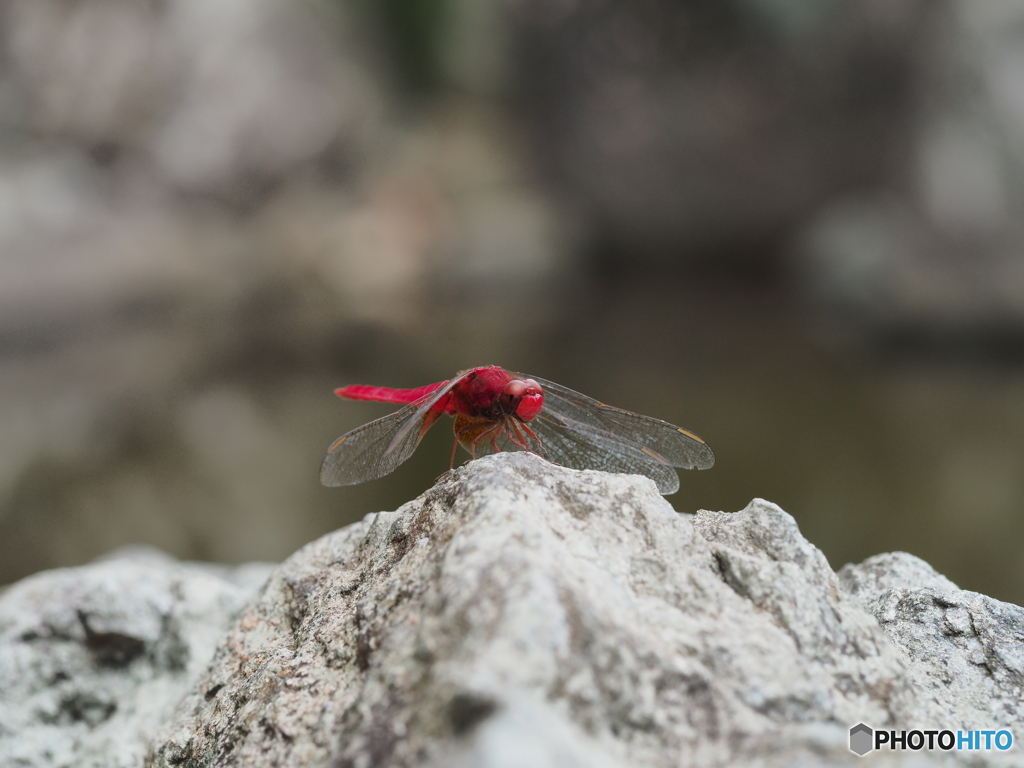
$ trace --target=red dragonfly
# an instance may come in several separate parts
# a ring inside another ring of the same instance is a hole
[[[334,392],[344,398],[404,404],[401,410],[355,429],[338,438],[328,449],[321,466],[320,479],[326,487],[357,484],[389,474],[410,457],[427,431],[444,413],[455,417],[452,465],[460,443],[473,457],[515,448],[531,451],[557,464],[572,468],[645,475],[655,481],[662,495],[677,492],[680,483],[675,467],[705,469],[714,465],[713,450],[696,434],[663,421],[609,406],[555,383],[491,366],[463,370],[452,379],[413,389],[397,389],[360,385],[341,387]]]

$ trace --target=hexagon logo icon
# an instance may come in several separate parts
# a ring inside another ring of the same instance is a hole
[[[851,728],[849,734],[849,747],[851,751],[860,756],[863,756],[873,750],[873,729],[863,723],[859,723]]]

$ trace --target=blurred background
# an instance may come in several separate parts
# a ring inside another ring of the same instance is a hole
[[[390,411],[386,405],[339,401],[331,390],[349,382],[412,387],[448,378],[464,367],[494,364],[548,378],[610,403],[671,421],[703,435],[718,455],[713,471],[683,473],[676,509],[738,510],[757,495],[786,508],[836,568],[882,551],[906,550],[924,558],[963,587],[1024,604],[1024,3],[965,0],[6,0],[0,7],[0,584],[48,567],[79,564],[124,543],[151,543],[179,557],[222,561],[277,560],[324,532],[413,498],[447,468],[452,433],[437,426],[413,459],[387,479],[352,488],[324,489],[317,480],[322,451],[339,434]]]

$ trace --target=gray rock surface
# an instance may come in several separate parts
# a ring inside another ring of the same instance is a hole
[[[922,699],[929,700],[947,727],[977,730],[998,725],[1024,737],[1024,712],[1020,711],[1024,693],[1024,608],[960,589],[921,560],[904,552],[876,555],[860,564],[845,566],[838,574],[841,585],[872,613],[889,636]]]
[[[551,768],[631,766],[852,766],[860,763],[847,747],[847,729],[861,721],[877,728],[1009,729],[1018,736],[1024,610],[958,588],[906,553],[881,555],[835,574],[822,554],[801,536],[793,518],[771,503],[757,499],[739,513],[677,514],[646,478],[566,470],[522,452],[483,458],[445,476],[428,492],[394,512],[381,512],[308,544],[275,570],[256,598],[246,603],[264,569],[222,571],[158,559],[121,559],[29,578],[0,595],[0,766],[221,766]],[[873,765],[1015,765],[1021,762],[1017,745],[1007,753],[878,752]]]
[[[246,611],[153,747],[148,766],[532,766],[729,766],[853,765],[858,759],[847,750],[847,728],[860,721],[888,728],[957,727],[964,719],[956,704],[928,694],[877,620],[843,590],[822,554],[802,537],[790,515],[759,499],[740,512],[679,516],[644,478],[565,470],[523,453],[472,461],[396,512],[380,513],[314,542],[295,554],[272,576],[261,598]],[[1010,697],[990,687],[1001,698],[984,727],[1016,725]],[[918,765],[945,764],[955,758],[941,754],[907,754]],[[881,764],[902,763],[903,755],[881,754]],[[1005,756],[984,757],[997,765]]]
[[[134,548],[114,553],[110,558],[87,566],[43,572],[17,583],[0,594],[0,767],[39,766],[86,768],[133,768],[141,764],[148,741],[208,662],[237,612],[265,580],[271,566],[254,564],[233,569],[177,562],[154,550]]]

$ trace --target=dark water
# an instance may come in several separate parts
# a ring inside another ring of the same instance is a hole
[[[233,561],[283,558],[307,541],[373,511],[396,508],[427,488],[447,469],[452,441],[449,423],[439,422],[410,461],[388,478],[352,488],[324,489],[316,481],[322,451],[338,434],[389,411],[387,405],[339,401],[330,390],[348,382],[411,387],[447,378],[463,367],[494,364],[548,378],[612,404],[668,420],[702,435],[716,452],[717,464],[710,472],[682,472],[682,489],[669,500],[679,511],[742,509],[754,496],[774,501],[796,518],[804,535],[822,549],[835,569],[883,551],[904,550],[920,556],[962,587],[1021,604],[1024,596],[1024,368],[1010,356],[969,355],[837,340],[816,316],[781,288],[743,283],[637,277],[590,284],[570,282],[548,295],[499,290],[444,299],[414,329],[346,328],[303,351],[300,343],[286,337],[278,354],[269,336],[260,339],[261,355],[238,356],[196,378],[183,392],[153,410],[127,404],[109,418],[123,427],[119,445],[88,466],[40,465],[25,474],[0,515],[0,584],[42,568],[81,563],[123,543],[153,543],[180,557]]]

